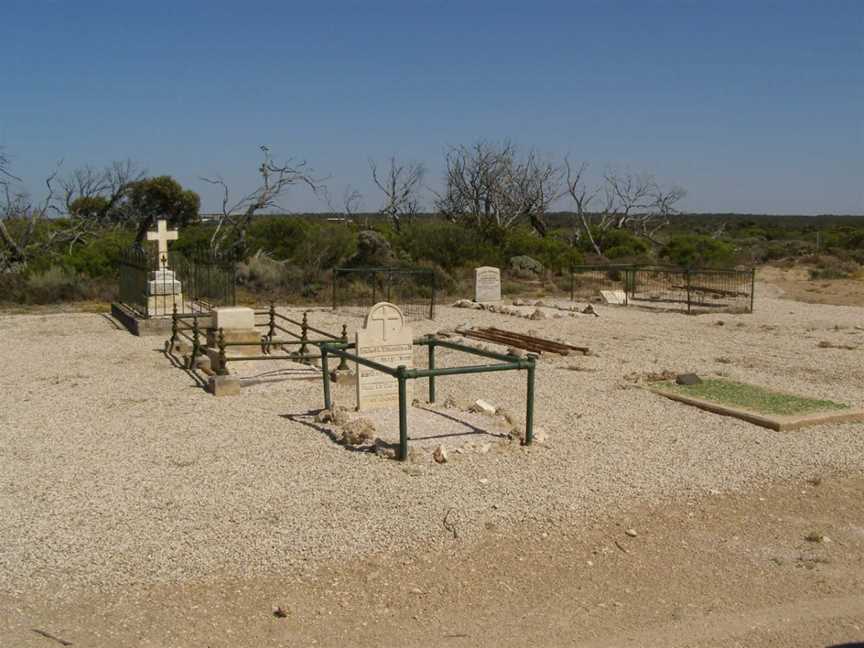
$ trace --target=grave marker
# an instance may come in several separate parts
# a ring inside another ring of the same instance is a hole
[[[600,293],[605,303],[610,304],[623,305],[627,303],[627,298],[625,292],[622,290],[601,290]]]
[[[476,268],[474,280],[475,289],[474,302],[494,302],[501,301],[501,291],[500,268],[485,266]]]
[[[398,307],[388,302],[381,302],[374,305],[367,314],[363,328],[356,332],[356,355],[390,367],[406,366],[413,369],[413,330],[405,324],[403,315]],[[386,407],[398,407],[398,384],[395,378],[370,368],[357,364],[356,368],[357,382],[357,407],[360,411]],[[408,400],[411,401],[412,381],[407,381]]]
[[[147,286],[147,308],[149,317],[170,315],[173,311],[175,306],[182,312],[184,303],[181,282],[176,280],[173,270],[167,269],[168,255],[168,241],[177,240],[180,233],[176,230],[168,230],[166,220],[161,219],[157,221],[156,231],[147,231],[147,240],[157,242],[160,267],[157,271],[151,273]]]

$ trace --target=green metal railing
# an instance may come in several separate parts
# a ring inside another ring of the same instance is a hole
[[[352,361],[393,377],[397,380],[399,416],[399,446],[398,459],[405,461],[408,456],[407,381],[428,378],[429,402],[434,404],[436,395],[435,377],[517,370],[525,370],[527,374],[525,444],[530,445],[533,441],[534,395],[536,356],[531,354],[524,358],[487,351],[457,343],[438,339],[430,335],[414,341],[414,344],[428,347],[429,366],[425,369],[410,369],[403,365],[392,367],[362,357],[348,350],[357,348],[355,344],[341,343],[321,343],[321,366],[323,379],[324,407],[329,410],[332,406],[330,379],[328,367],[328,356],[334,356],[344,360]],[[435,364],[435,347],[441,347],[499,361],[498,364],[437,368]]]

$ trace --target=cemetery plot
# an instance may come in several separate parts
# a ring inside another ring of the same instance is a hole
[[[755,270],[712,269],[708,268],[693,269],[659,266],[619,265],[585,265],[571,267],[570,288],[571,301],[582,300],[603,301],[609,304],[634,305],[688,312],[728,312],[741,313],[753,311],[755,279]]]
[[[170,325],[170,318],[175,310],[181,313],[207,313],[215,306],[233,305],[235,301],[235,276],[233,264],[202,250],[183,253],[169,249],[168,242],[178,240],[178,230],[168,230],[166,220],[158,220],[156,230],[147,233],[147,240],[157,244],[157,249],[148,251],[137,245],[121,252],[119,260],[119,300],[112,305],[112,314],[136,335],[157,335],[166,333]]]
[[[775,430],[791,430],[812,425],[834,422],[864,421],[864,411],[851,409],[848,404],[799,396],[748,384],[719,379],[705,379],[692,384],[656,383],[648,389],[668,398],[716,413],[734,417]]]
[[[408,393],[408,380],[428,378],[428,402],[435,403],[435,380],[437,376],[471,374],[512,370],[527,370],[527,392],[525,444],[530,445],[533,440],[533,420],[535,357],[522,358],[486,351],[429,336],[413,341],[415,345],[426,346],[428,351],[428,369],[415,369],[408,366],[413,359],[413,348],[405,335],[404,317],[395,305],[383,302],[374,306],[367,316],[364,331],[358,333],[357,342],[350,344],[321,343],[321,363],[324,391],[324,410],[332,411],[332,404],[328,354],[356,363],[358,367],[358,408],[374,406],[399,406],[399,447],[397,457],[401,460],[408,459],[408,408],[410,404]],[[439,368],[435,365],[435,348],[440,347],[498,361],[494,364]],[[377,361],[362,355],[364,348],[380,355]],[[386,381],[375,376],[374,371],[396,381],[395,394],[392,389],[392,380]]]
[[[242,384],[250,384],[248,379],[242,383],[240,377],[229,372],[229,364],[265,361],[283,361],[307,364],[320,358],[319,346],[323,341],[347,342],[347,327],[343,324],[341,337],[309,325],[307,312],[303,313],[302,320],[293,319],[277,311],[273,303],[267,311],[255,311],[250,308],[235,307],[215,308],[211,316],[185,315],[175,311],[172,317],[172,336],[166,343],[166,353],[181,355],[184,368],[202,372],[207,377],[206,384],[207,390],[217,396],[238,394]],[[344,373],[348,372],[347,363],[343,361],[336,371]],[[259,321],[266,316],[266,321]]]

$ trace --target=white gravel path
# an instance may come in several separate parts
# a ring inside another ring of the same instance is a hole
[[[627,386],[625,374],[669,370],[711,373],[864,407],[864,308],[809,305],[765,297],[757,299],[755,315],[686,315],[597,306],[601,316],[532,321],[464,309],[441,308],[437,321],[415,324],[418,335],[463,323],[528,330],[592,347],[596,356],[543,357],[538,368],[536,423],[550,433],[549,445],[453,455],[448,464],[402,464],[342,448],[309,422],[322,402],[320,382],[301,378],[250,385],[239,397],[212,398],[161,354],[162,338],[134,338],[103,316],[86,314],[0,316],[0,592],[63,597],[83,588],[112,588],[163,581],[257,574],[299,576],[319,562],[403,548],[423,549],[453,537],[441,524],[447,511],[463,542],[479,535],[487,521],[502,526],[530,521],[538,530],[560,524],[583,524],[594,514],[622,511],[639,501],[690,497],[803,475],[864,470],[864,425],[832,425],[781,434],[688,407]],[[438,379],[439,401],[450,395],[465,403],[481,397],[524,418],[524,373],[505,373]],[[353,332],[359,318],[315,312],[311,324],[335,331],[344,318]],[[857,351],[818,347],[819,341],[863,346]],[[439,367],[460,361],[453,353],[440,352]],[[434,414],[417,414],[415,423],[434,420]]]

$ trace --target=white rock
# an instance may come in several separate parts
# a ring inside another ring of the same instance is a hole
[[[439,445],[433,453],[433,458],[436,463],[442,464],[448,462],[448,453],[443,445]]]
[[[474,412],[481,413],[489,415],[494,415],[496,412],[496,408],[485,400],[480,399],[476,400],[470,409]]]

